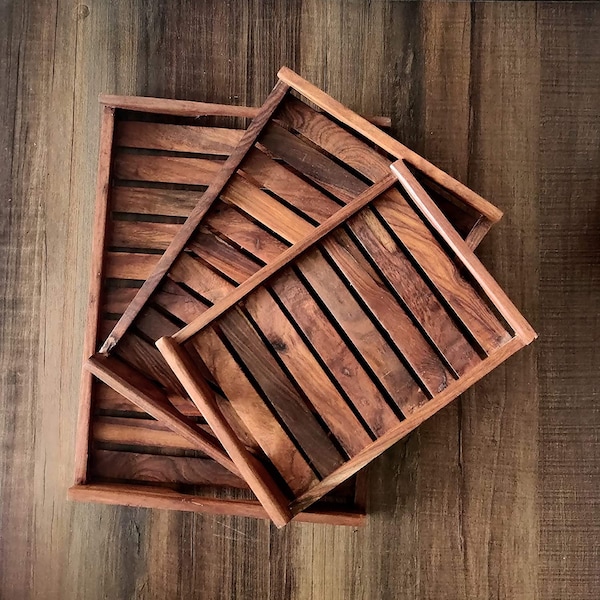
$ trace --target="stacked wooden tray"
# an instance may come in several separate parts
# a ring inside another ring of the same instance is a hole
[[[280,527],[292,518],[357,525],[364,514],[364,485],[351,475],[536,335],[471,252],[501,213],[488,202],[288,70],[282,69],[279,83],[260,110],[143,99],[106,99],[102,137],[93,276],[86,348],[88,372],[84,375],[77,457],[77,482],[70,495],[77,499],[270,517]],[[248,128],[222,127],[183,118],[201,115],[255,117]]]

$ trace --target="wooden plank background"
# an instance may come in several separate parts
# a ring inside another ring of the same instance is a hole
[[[329,599],[597,599],[600,586],[600,408],[599,401],[600,339],[600,5],[596,3],[462,3],[248,0],[244,2],[107,0],[3,0],[0,4],[0,273],[3,289],[0,307],[0,597],[15,599],[186,598]],[[397,137],[501,207],[507,215],[482,244],[481,257],[540,333],[540,338],[372,465],[371,518],[363,530],[293,523],[283,531],[253,520],[68,503],[65,498],[72,476],[78,385],[90,249],[99,118],[98,93],[138,94],[220,102],[260,104],[273,85],[276,71],[285,63],[358,112],[391,115]]]

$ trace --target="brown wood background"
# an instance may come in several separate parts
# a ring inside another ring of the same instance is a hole
[[[0,8],[0,338],[0,597],[8,599],[184,598],[331,599],[597,599],[600,593],[600,350],[600,3],[433,3],[382,1],[141,1],[0,0]],[[372,467],[371,518],[363,530],[294,524],[279,532],[266,523],[249,520],[67,503],[65,497],[72,475],[78,385],[90,249],[99,117],[98,92],[137,94],[223,102],[260,104],[284,63],[359,112],[391,115],[398,138],[500,206],[507,214],[480,248],[483,260],[538,330],[541,338],[377,461]]]

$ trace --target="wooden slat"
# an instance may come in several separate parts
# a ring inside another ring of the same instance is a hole
[[[522,338],[527,344],[537,337],[534,330],[520,313],[506,294],[499,286],[467,245],[460,238],[444,216],[427,195],[403,162],[399,161],[392,166],[393,170],[411,197],[417,204],[427,220],[437,231],[457,256],[461,262],[478,283],[498,311]]]
[[[112,211],[118,212],[140,214],[186,217],[190,214],[201,196],[202,192],[186,190],[176,190],[142,187],[144,188],[114,185],[111,188],[110,206]]]
[[[144,280],[150,275],[160,259],[160,254],[129,253],[123,252],[107,252],[105,262],[105,278]]]
[[[98,164],[92,245],[91,268],[83,348],[83,362],[96,350],[97,344],[102,277],[108,277],[104,261],[104,254],[108,199],[111,171],[111,155],[114,127],[114,108],[103,107],[101,120]],[[92,384],[92,375],[84,370],[81,375],[80,390],[80,403],[77,421],[74,478],[76,484],[85,483],[87,476]]]
[[[234,289],[233,285],[214,272],[199,261],[184,253],[178,257],[169,273],[169,278],[176,282],[182,282],[202,296],[213,303],[229,294]]]
[[[448,314],[418,273],[371,211],[363,211],[349,221],[349,226],[365,249],[381,271],[383,275],[452,366],[458,375],[462,375],[465,371],[478,363],[480,358],[464,337]]]
[[[311,352],[288,319],[267,291],[263,288],[259,288],[247,298],[246,308],[271,346],[281,359],[297,382],[314,408],[327,425],[329,429],[350,457],[355,454],[371,442],[369,436],[344,399],[336,389],[328,375],[323,370]]]
[[[212,330],[206,330],[194,342],[194,347],[200,355],[206,366],[220,386],[227,397],[232,407],[268,457],[294,494],[298,494],[300,490],[305,490],[317,480],[312,470],[279,424],[218,336]]]
[[[219,233],[232,241],[266,263],[271,262],[288,247],[238,210],[219,201],[207,215],[204,222],[206,227]]]
[[[457,194],[482,214],[494,222],[498,221],[502,216],[502,212],[483,198],[411,150],[332,98],[327,94],[299,76],[287,67],[283,67],[278,73],[278,77],[319,107],[375,143],[384,150],[399,159],[405,159],[441,185]]]
[[[147,337],[154,341],[166,335],[171,335],[177,331],[179,327],[162,314],[152,307],[148,306],[142,310],[134,323],[136,329]]]
[[[248,214],[268,228],[277,231],[286,239],[297,239],[314,229],[310,224],[274,198],[262,191],[257,187],[243,178],[236,175],[231,180],[222,193],[222,198]]]
[[[382,216],[423,270],[485,352],[489,353],[510,339],[510,335],[504,328],[473,288],[465,280],[428,228],[397,190],[392,190],[373,203],[373,208]]]
[[[281,268],[287,264],[351,216],[369,203],[387,189],[391,182],[389,177],[371,187],[348,204],[339,210],[335,214],[313,230],[310,234],[284,252],[275,260],[266,266],[239,286],[223,300],[200,316],[181,330],[173,337],[178,343],[182,343],[212,320],[216,318],[239,301]]]
[[[303,213],[319,222],[329,217],[339,208],[338,204],[283,165],[277,162],[258,149],[252,148],[240,167],[245,177],[262,187],[268,189]]]
[[[223,316],[219,321],[219,325],[230,344],[268,399],[271,405],[296,441],[302,448],[312,464],[321,476],[328,474],[342,463],[342,458],[329,439],[302,398],[272,356],[252,326],[242,314],[235,310]]]
[[[214,127],[176,125],[142,121],[122,121],[117,124],[115,135],[115,142],[117,146],[193,153],[221,155],[229,155],[239,142],[244,132],[243,130]]]
[[[428,399],[382,336],[374,328],[362,309],[355,300],[335,272],[317,251],[311,251],[297,261],[297,265],[310,285],[341,327],[358,351],[404,414],[409,414]]]
[[[170,338],[161,338],[157,344],[161,351],[192,399],[197,405],[239,469],[242,476],[255,494],[277,527],[281,527],[291,520],[292,516],[288,507],[288,500],[262,464],[249,453],[226,420],[216,404],[214,394],[205,381],[184,348],[172,342]]]
[[[95,356],[86,361],[86,367],[90,372],[151,415],[162,422],[145,420],[147,423],[138,423],[138,428],[149,427],[148,423],[152,423],[155,430],[169,427],[170,440],[183,440],[191,449],[200,450],[234,473],[238,473],[237,469],[213,436],[203,431],[176,411],[159,390],[144,380],[142,376],[113,358]],[[130,443],[124,438],[114,437],[110,439],[102,439],[102,424],[118,424],[125,420],[131,428],[131,422],[145,421],[140,419],[120,419],[99,417],[94,420],[94,438],[121,443]],[[159,444],[151,434],[149,442],[146,434],[144,441],[132,442],[150,446]],[[112,432],[117,437],[119,432]],[[100,432],[95,428],[100,427]]]
[[[160,183],[169,183],[208,186],[222,167],[223,161],[195,158],[136,154],[128,152],[117,152],[114,158],[114,174],[117,179],[132,181],[142,181]]]
[[[94,410],[118,412],[145,413],[141,408],[99,380],[94,381],[93,406]],[[170,404],[181,414],[188,417],[202,417],[197,408],[189,399],[176,395],[170,395],[168,398]]]
[[[146,280],[136,297],[122,316],[101,349],[102,353],[110,351],[129,327],[141,309],[148,300],[179,255],[198,226],[207,211],[220,194],[223,188],[232,176],[280,102],[290,88],[278,82],[267,98],[259,114],[252,122],[242,137],[238,145],[224,163],[216,176],[212,180],[206,191],[160,260],[153,272]]]
[[[182,493],[162,488],[117,484],[96,483],[84,485],[74,485],[68,491],[68,496],[71,500],[112,505],[119,505],[222,515],[234,515],[262,519],[270,519],[269,515],[257,500],[236,500],[207,497]],[[363,525],[367,516],[361,511],[332,506],[320,505],[294,516],[294,521],[300,522],[337,525],[355,527]]]
[[[122,314],[137,292],[137,287],[107,287],[103,290],[102,297],[102,312],[118,315]]]
[[[280,158],[299,172],[345,202],[349,202],[369,186],[358,179],[348,171],[323,154],[316,148],[306,143],[282,127],[272,123],[265,130],[259,140],[260,144],[276,157]]]
[[[323,242],[322,246],[333,260],[344,276],[399,350],[423,383],[432,396],[447,386],[452,377],[432,348],[409,317],[400,306],[370,265],[358,251],[350,239],[341,232],[336,232]],[[321,263],[325,261],[316,254],[313,260],[313,268],[322,269]]]
[[[269,284],[329,369],[375,435],[380,435],[396,424],[398,420],[393,411],[386,405],[386,401],[366,372],[323,312],[294,273],[290,269],[277,276]]]
[[[167,482],[180,484],[222,486],[247,489],[247,484],[240,478],[234,475],[214,461],[202,458],[180,457],[148,454],[136,452],[125,452],[99,449],[92,452],[90,464],[91,475],[106,480],[121,480],[160,483]]]
[[[194,318],[206,310],[207,306],[195,298],[172,280],[167,278],[163,282],[152,298],[152,302],[185,323],[190,322]]]
[[[199,233],[195,234],[189,241],[187,246],[192,252],[229,278],[238,283],[243,282],[260,269],[261,265],[206,230],[202,229]]]
[[[109,225],[111,231],[108,242],[110,246],[120,248],[137,248],[147,250],[165,250],[179,230],[182,225],[169,223],[155,223],[139,221],[128,221],[112,220]]]
[[[180,383],[166,363],[162,356],[153,345],[147,342],[130,330],[127,335],[123,337],[114,354],[130,365],[138,370],[149,378],[163,385],[168,392],[179,394],[185,396],[185,392]]]

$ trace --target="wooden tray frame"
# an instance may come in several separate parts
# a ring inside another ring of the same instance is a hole
[[[317,227],[301,241],[296,243],[189,324],[172,336],[163,338],[156,343],[163,355],[226,449],[228,453],[277,526],[281,527],[328,491],[356,472],[518,350],[535,339],[535,332],[478,260],[469,246],[457,233],[408,168],[407,163],[439,178],[440,174],[418,156],[288,69],[283,67],[278,74],[280,84],[285,83],[281,94],[266,101],[269,109],[280,102],[290,88],[342,123],[398,158],[391,168],[393,173],[377,182]],[[290,502],[281,488],[258,461],[248,452],[222,413],[212,391],[197,368],[198,358],[191,356],[183,345],[202,329],[233,307],[269,278],[349,218],[398,183],[412,199],[418,211],[450,248],[459,264],[469,273],[483,294],[514,332],[514,336],[490,353],[460,379],[450,383],[447,388],[409,415],[393,429],[377,439],[312,488]],[[234,171],[223,173],[229,178]]]
[[[91,287],[90,302],[90,316],[88,322],[85,349],[86,357],[92,354],[96,341],[96,334],[89,335],[97,326],[97,313],[93,315],[93,305],[99,298],[102,267],[102,259],[105,235],[106,206],[110,177],[110,162],[115,108],[184,116],[212,115],[235,116],[247,118],[260,116],[260,110],[254,108],[221,106],[208,104],[147,98],[104,96],[102,100],[104,108],[98,181],[98,196],[93,258],[93,276]],[[164,490],[157,490],[150,492],[148,488],[91,483],[87,477],[87,461],[89,438],[89,416],[91,400],[91,373],[87,373],[82,380],[82,402],[79,421],[76,466],[76,485],[70,492],[71,497],[105,502],[126,503],[134,501],[139,504],[144,497],[148,501],[143,505],[152,506],[171,502],[173,506],[182,506],[181,496]],[[479,212],[480,216],[467,238],[468,243],[474,248],[493,224],[503,215],[499,210],[419,157],[419,166],[428,165],[424,171],[442,184],[452,183],[451,189],[457,194],[457,200]],[[186,434],[197,440],[197,432],[190,432],[177,414],[162,412],[157,414],[157,408],[154,404],[150,412],[180,434]],[[249,513],[256,514],[258,504],[235,501],[228,505],[239,512],[245,506]],[[338,522],[357,521],[356,515],[341,516],[341,511],[334,511]],[[203,500],[203,506],[207,506],[207,511],[214,510],[224,512],[227,508],[208,508],[216,503]],[[231,461],[225,456],[223,463],[233,470]],[[314,514],[300,516],[301,519],[315,519]],[[199,219],[208,205],[205,198]],[[363,491],[357,489],[357,496],[365,495]],[[138,398],[138,404],[143,407],[143,399]],[[138,311],[144,304],[143,299],[138,305]],[[385,120],[379,120],[379,124],[386,125]],[[100,198],[104,198],[104,207]],[[327,518],[334,518],[329,514]]]
[[[187,117],[213,116],[243,119],[255,118],[260,108],[244,107],[156,98],[102,95],[100,99],[102,110],[95,212],[92,246],[91,272],[83,354],[84,362],[104,340],[100,336],[99,325],[103,287],[106,241],[110,234],[109,221],[110,182],[115,114],[119,110]],[[92,409],[94,401],[94,375],[85,367],[82,372],[75,458],[75,483],[68,491],[68,498],[75,501],[191,512],[207,514],[240,516],[268,519],[268,515],[258,500],[233,498],[221,498],[180,492],[150,485],[107,482],[95,479],[89,469],[89,452],[91,440]],[[356,479],[352,501],[343,503],[338,498],[332,503],[325,502],[300,516],[297,521],[355,527],[364,525],[366,513],[367,474],[360,474]],[[389,119],[373,117],[373,121],[389,127]]]

